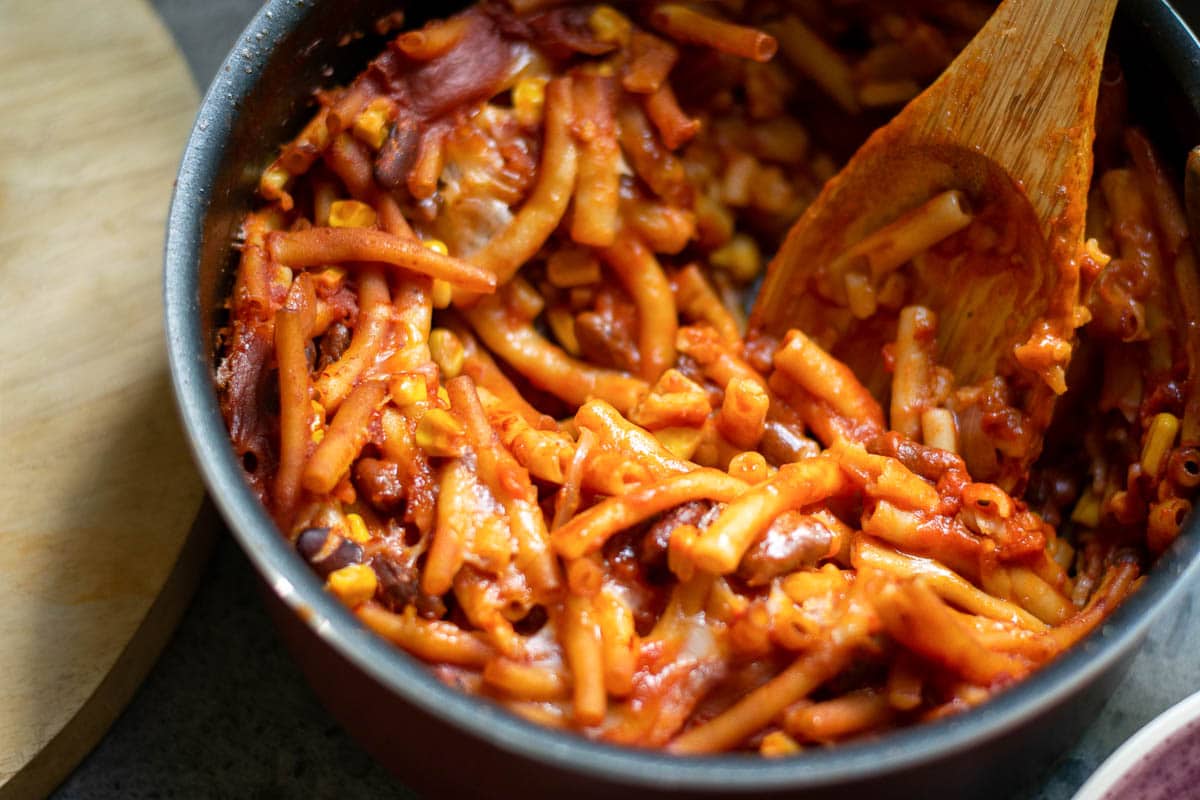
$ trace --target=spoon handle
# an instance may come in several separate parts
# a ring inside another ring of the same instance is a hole
[[[945,73],[901,114],[910,118],[914,136],[924,140],[958,144],[989,156],[1024,186],[1046,234],[1054,230],[1071,238],[1081,229],[1083,203],[1091,173],[1095,102],[1107,36],[1117,0],[1006,0]]]

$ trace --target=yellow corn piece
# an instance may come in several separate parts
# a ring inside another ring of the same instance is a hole
[[[354,200],[339,200],[333,202],[330,208],[329,223],[331,227],[340,228],[367,228],[375,225],[377,216],[375,210],[367,204]]]
[[[611,61],[590,61],[583,64],[578,67],[580,73],[586,75],[607,78],[612,77],[616,75],[616,69],[614,65]]]
[[[451,331],[441,328],[435,328],[430,332],[428,341],[431,357],[438,366],[444,380],[456,377],[461,373],[465,358],[463,345],[456,335]]]
[[[447,391],[444,386],[439,386],[437,390],[437,397],[440,403],[443,408],[450,408],[451,404],[450,398]]]
[[[330,266],[318,272],[310,273],[315,284],[331,291],[335,290],[340,287],[346,276],[346,271],[343,267]]]
[[[312,399],[311,404],[313,415],[310,425],[311,435],[311,439],[314,444],[318,444],[323,440],[325,433],[324,422],[325,424],[325,407],[319,402]]]
[[[435,278],[432,282],[431,295],[432,306],[437,309],[444,309],[449,307],[452,300],[453,290],[450,283],[442,279]]]
[[[1081,496],[1071,514],[1071,520],[1076,523],[1091,528],[1095,527],[1100,523],[1101,507],[1100,499],[1090,488]]]
[[[383,145],[388,135],[388,124],[391,113],[391,102],[386,98],[381,97],[372,101],[367,107],[356,119],[353,125],[353,132],[355,137],[367,144],[375,150],[379,150]]]
[[[448,246],[442,241],[438,239],[429,239],[422,242],[424,246],[442,255],[449,255]]]
[[[356,543],[363,544],[371,540],[371,535],[363,518],[359,514],[351,513],[346,515],[347,527],[347,538]]]
[[[703,438],[703,432],[701,428],[685,427],[667,427],[652,432],[661,444],[676,457],[683,460],[691,459]]]
[[[426,411],[418,423],[416,431],[416,442],[429,456],[454,457],[462,454],[464,428],[447,410],[435,408]]]
[[[290,288],[293,278],[293,273],[291,269],[285,266],[277,266],[273,277],[273,281],[280,286],[286,289]]]
[[[1180,424],[1179,418],[1172,414],[1164,412],[1155,415],[1150,425],[1141,456],[1141,466],[1146,475],[1153,477],[1158,475],[1174,442],[1178,432]]]
[[[332,572],[327,579],[327,588],[341,600],[347,606],[353,608],[369,600],[374,596],[377,586],[377,579],[374,571],[370,566],[363,564],[351,564]]]
[[[446,280],[436,278],[432,281],[431,298],[433,307],[439,309],[448,308],[451,304],[453,292],[452,287]],[[424,246],[442,255],[449,255],[448,247],[442,240],[436,239],[423,240]]]
[[[801,752],[802,748],[790,735],[780,729],[763,735],[760,745],[760,755],[770,758],[787,756]]]
[[[628,44],[632,30],[632,25],[627,17],[609,5],[599,5],[591,15],[588,21],[589,27],[594,35],[599,41],[623,46]]]
[[[736,234],[729,242],[711,253],[709,260],[712,265],[724,270],[739,282],[750,282],[759,272],[762,265],[762,259],[757,245],[753,238],[745,234]]]
[[[546,78],[537,76],[521,77],[512,88],[512,100],[514,113],[518,122],[522,125],[528,127],[536,127],[541,123],[545,99]]]
[[[393,378],[389,385],[389,393],[394,403],[401,408],[415,405],[428,399],[428,393],[426,381],[423,376],[409,373],[403,373]]]

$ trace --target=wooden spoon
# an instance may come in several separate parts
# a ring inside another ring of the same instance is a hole
[[[1106,39],[1117,0],[1006,0],[943,75],[885,126],[875,132],[795,224],[769,268],[750,320],[751,338],[782,336],[789,328],[802,328],[850,365],[879,398],[887,397],[890,377],[881,364],[880,348],[895,337],[897,306],[918,303],[938,314],[937,362],[952,369],[958,386],[981,384],[998,374],[1016,389],[1009,400],[1024,413],[1020,435],[1030,437],[1021,456],[966,454],[979,479],[996,480],[1009,487],[1019,484],[1037,452],[1057,394],[1065,388],[1063,376],[1075,327],[1083,321],[1077,311],[1078,269],[1092,159],[1095,105]],[[968,206],[974,221],[945,244],[913,259],[913,266],[872,264],[861,243],[871,233],[888,238],[885,226],[948,190],[960,191],[941,202]],[[868,292],[847,293],[847,278]],[[1017,351],[1017,346],[1030,341],[1044,344]]]

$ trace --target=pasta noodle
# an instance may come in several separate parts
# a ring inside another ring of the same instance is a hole
[[[820,310],[778,341],[746,326],[744,302],[785,231],[836,170],[829,137],[859,127],[861,107],[895,108],[930,82],[987,14],[987,3],[966,0],[953,15],[881,2],[575,5],[513,0],[483,4],[399,35],[349,87],[320,92],[321,108],[261,173],[262,206],[245,217],[216,378],[233,448],[284,536],[367,628],[435,667],[444,678],[535,721],[613,743],[692,754],[745,750],[772,757],[803,757],[803,749],[944,716],[980,703],[1045,664],[1099,625],[1184,529],[1200,479],[1200,283],[1180,202],[1149,140],[1121,118],[1103,119],[1092,191],[1086,237],[1068,268],[1080,279],[1078,342],[1051,330],[1012,351],[1013,371],[960,384],[944,366],[948,339],[915,280],[924,262],[1015,252],[992,198],[975,189],[942,187],[830,258],[813,284],[795,287]],[[1019,398],[1053,366],[1060,412],[1041,452]],[[847,340],[847,331],[870,329],[886,346]],[[999,468],[1007,458],[1035,465],[1012,476]]]

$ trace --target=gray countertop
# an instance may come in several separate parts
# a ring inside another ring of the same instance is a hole
[[[58,800],[89,798],[304,798],[413,797],[412,793],[371,760],[318,704],[279,641],[257,595],[252,567],[216,519],[219,530],[214,552],[196,596],[175,635],[139,692],[99,745],[52,796]],[[1200,687],[1200,630],[1193,612],[1200,598],[1199,586],[1178,607],[1167,614],[1092,727],[1044,776],[1032,776],[1024,800],[1066,800],[1118,745],[1154,716]],[[152,0],[186,56],[198,86],[206,87],[223,57],[260,3],[256,0]],[[1200,3],[1180,4],[1195,22],[1200,16]]]

